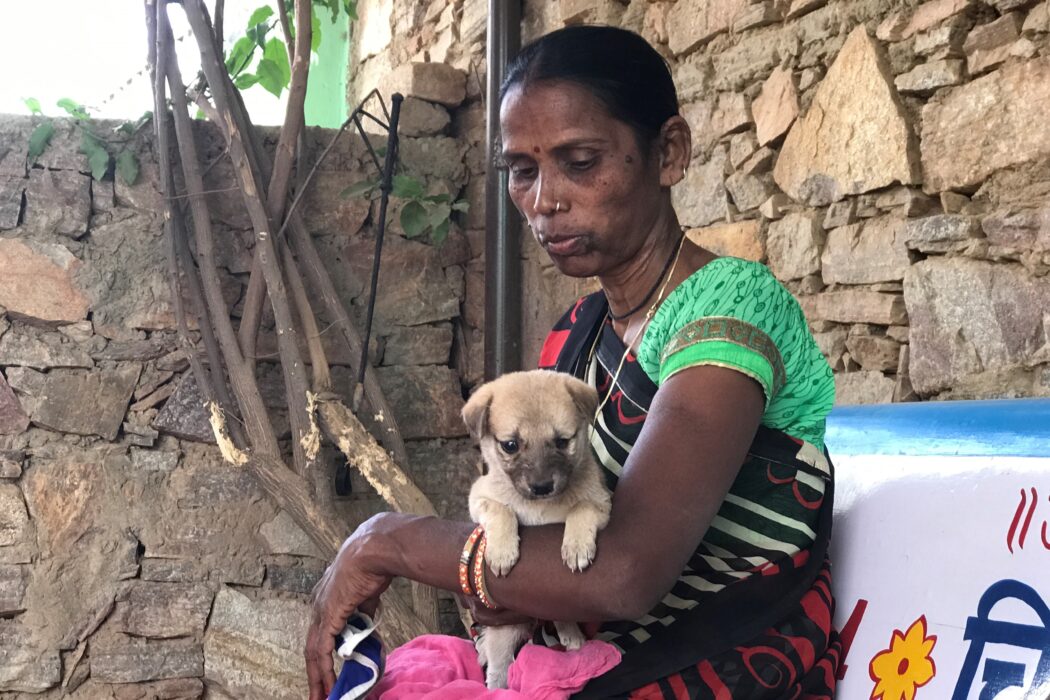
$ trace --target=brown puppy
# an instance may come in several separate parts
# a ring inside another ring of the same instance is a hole
[[[589,445],[589,426],[599,401],[595,389],[570,375],[545,370],[511,373],[479,387],[461,412],[473,438],[479,441],[487,472],[474,483],[468,499],[471,518],[485,528],[487,540],[486,563],[497,576],[507,575],[519,558],[518,526],[566,523],[561,550],[563,560],[574,572],[587,568],[596,555],[596,533],[608,523],[612,500]],[[507,671],[519,646],[530,637],[533,627],[526,625],[485,628],[478,640],[479,661],[487,667],[486,683],[491,688],[506,688]],[[555,623],[563,646],[576,649],[585,641],[576,623]]]

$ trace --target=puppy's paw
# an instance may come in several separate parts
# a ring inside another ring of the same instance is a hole
[[[566,650],[571,651],[580,649],[586,641],[581,629],[576,623],[570,623],[556,622],[555,627],[561,644]]]
[[[583,571],[592,563],[596,555],[596,541],[592,538],[573,537],[570,533],[566,533],[561,550],[563,561],[572,571]]]
[[[512,535],[493,537],[489,534],[485,554],[485,561],[496,576],[506,576],[516,563],[519,557],[519,539],[516,533]]]
[[[486,670],[486,687],[491,690],[507,689],[508,685],[508,668],[498,669],[493,664],[489,664]]]

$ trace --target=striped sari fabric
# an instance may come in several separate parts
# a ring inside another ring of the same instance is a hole
[[[830,530],[831,464],[815,446],[763,426],[723,505],[674,586],[654,609],[640,619],[605,623],[595,636],[615,644],[624,653],[621,666],[583,691],[579,697],[756,700],[833,697],[841,645],[831,621],[834,606],[829,565],[825,557],[827,534],[822,538],[823,551],[817,551],[818,531]],[[607,321],[605,298],[600,292],[580,300],[555,326],[543,349],[539,366],[573,373],[589,382],[604,397],[625,348]],[[630,356],[597,422],[591,445],[613,489],[644,422],[657,386]],[[723,637],[720,630],[740,620],[740,630],[754,629],[746,638],[712,644],[711,636]],[[776,611],[774,619],[762,619],[762,608]],[[723,624],[714,625],[713,618],[728,615]],[[721,610],[709,621],[705,610]],[[688,654],[695,641],[698,656]]]

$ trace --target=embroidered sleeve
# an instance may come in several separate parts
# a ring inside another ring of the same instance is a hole
[[[783,360],[776,345],[764,331],[752,324],[735,317],[704,317],[690,322],[672,334],[661,354],[660,361],[659,380],[661,384],[676,373],[686,368],[701,365],[715,365],[737,370],[753,378],[761,385],[768,404],[785,384],[786,376]]]
[[[658,385],[682,370],[699,365],[711,365],[734,369],[754,379],[763,388],[767,409],[789,380],[783,349],[792,346],[785,341],[806,324],[791,294],[762,265],[734,258],[720,258],[710,263],[681,284],[659,309],[641,345],[639,359]]]

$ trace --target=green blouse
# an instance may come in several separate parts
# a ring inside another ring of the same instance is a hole
[[[737,370],[753,378],[762,388],[767,402],[761,423],[824,449],[825,419],[834,402],[833,372],[815,342],[798,302],[764,265],[732,257],[720,257],[708,263],[674,289],[660,306],[644,335],[638,353],[639,364],[658,386],[680,370],[699,365],[715,365]]]

